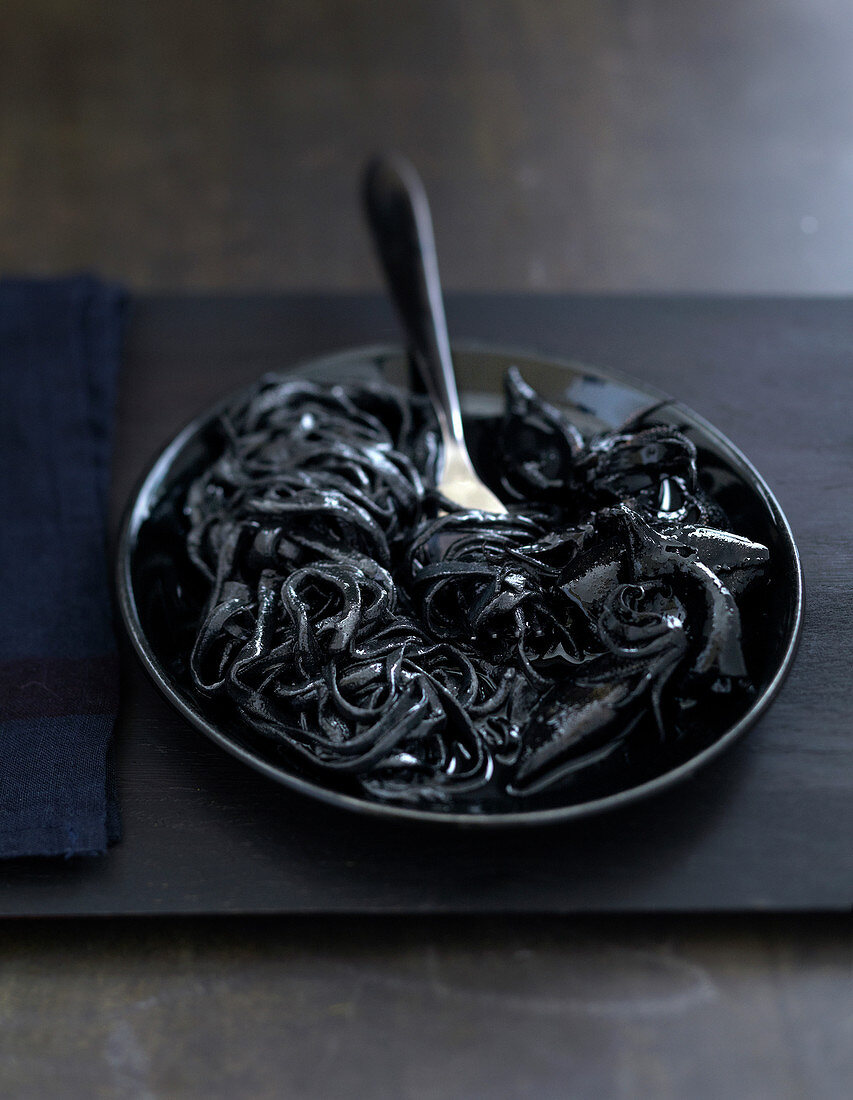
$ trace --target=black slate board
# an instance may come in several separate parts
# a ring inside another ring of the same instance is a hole
[[[853,659],[853,492],[853,307],[847,301],[451,295],[447,308],[453,336],[534,349],[625,371],[673,393],[729,435],[762,471],[790,519],[802,553],[807,585],[806,621],[795,669],[767,716],[735,749],[681,787],[631,810],[574,825],[490,835],[364,821],[289,793],[234,761],[168,709],[125,645],[118,757],[125,841],[105,858],[70,862],[22,861],[0,867],[0,915],[282,912],[531,912],[850,909],[853,898],[853,717],[848,687]],[[358,296],[291,296],[246,298],[146,298],[136,302],[118,412],[113,527],[144,466],[175,430],[214,398],[268,370],[341,347],[399,339],[390,310],[380,298]]]

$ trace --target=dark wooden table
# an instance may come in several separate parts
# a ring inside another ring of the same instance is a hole
[[[139,289],[372,288],[378,284],[353,195],[364,153],[378,146],[401,146],[419,162],[433,198],[445,279],[453,288],[840,293],[853,291],[853,222],[850,218],[853,13],[831,0],[724,0],[718,5],[517,0],[405,0],[186,4],[153,0],[83,5],[70,0],[6,0],[0,36],[0,269],[47,272],[87,265]],[[848,919],[706,917],[596,919],[302,919],[5,923],[0,928],[0,1093],[16,1097],[340,1096],[471,1097],[841,1097],[853,1076],[853,939]]]

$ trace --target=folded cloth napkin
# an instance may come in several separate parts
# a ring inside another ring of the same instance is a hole
[[[118,837],[118,817],[107,755],[117,707],[117,665],[106,549],[106,515],[114,401],[124,305],[123,293],[88,276],[46,281],[0,281],[0,858],[100,853]]]

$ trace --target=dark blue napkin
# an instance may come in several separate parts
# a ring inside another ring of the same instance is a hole
[[[118,676],[106,550],[106,514],[115,391],[124,305],[122,292],[86,276],[48,281],[0,281],[0,858],[102,852],[118,835],[118,818],[107,757],[118,700]]]

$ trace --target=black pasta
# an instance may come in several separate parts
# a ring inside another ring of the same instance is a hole
[[[462,511],[434,489],[441,451],[432,414],[422,399],[379,385],[324,386],[274,376],[224,418],[221,456],[189,487],[185,504],[188,554],[210,588],[189,664],[195,690],[235,708],[245,726],[318,780],[378,800],[456,811],[558,796],[589,783],[630,783],[631,769],[684,736],[697,698],[743,695],[752,690],[741,647],[738,594],[769,560],[767,548],[730,531],[722,510],[700,487],[695,446],[676,428],[635,424],[585,440],[563,411],[545,402],[511,369],[492,482],[511,507],[507,515]]]

